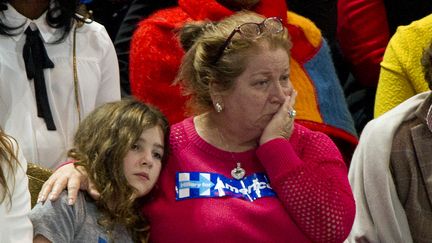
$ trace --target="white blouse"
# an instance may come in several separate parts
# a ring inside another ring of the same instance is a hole
[[[21,152],[18,150],[17,158],[18,158],[20,165],[16,164],[16,173],[13,175],[12,173],[3,161],[0,161],[1,170],[2,170],[5,176],[9,190],[12,194],[12,203],[11,205],[8,197],[0,204],[0,243],[13,242],[22,242],[24,243],[33,241],[33,226],[28,216],[31,209],[31,199],[28,184],[28,178],[26,174],[27,167],[27,163]],[[15,150],[17,144],[13,143]]]
[[[79,122],[74,90],[72,51],[73,43],[73,29],[64,41],[58,44],[54,43],[61,33],[58,29],[51,28],[45,21],[46,12],[36,20],[28,19],[16,11],[12,6],[8,4],[8,10],[3,11],[4,15],[0,14],[1,21],[10,26],[18,26],[24,23],[23,27],[18,30],[19,34],[15,36],[0,36],[0,126],[4,128],[5,132],[17,139],[26,159],[31,162],[53,169],[66,159],[67,150],[71,148],[74,134]],[[77,30],[76,39],[76,54],[79,85],[79,98],[81,117],[83,117],[101,104],[120,99],[119,69],[114,47],[104,27],[96,22],[85,24]],[[27,80],[24,61],[22,55],[24,43],[26,38],[23,32],[30,25],[38,28],[44,41],[48,55],[55,65],[54,69],[45,69],[44,74],[51,111],[57,130],[48,132],[44,119],[37,116],[37,112],[33,80]]]

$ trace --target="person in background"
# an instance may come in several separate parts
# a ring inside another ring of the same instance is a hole
[[[168,123],[164,115],[154,108],[135,100],[125,100],[104,104],[88,115],[80,125],[75,136],[74,148],[68,152],[70,158],[77,161],[75,165],[81,165],[85,168],[89,178],[100,193],[100,200],[94,201],[84,193],[80,193],[74,207],[70,206],[66,192],[62,192],[59,200],[55,202],[39,203],[33,209],[30,215],[34,228],[34,242],[139,242],[146,239],[148,228],[147,222],[138,212],[139,207],[149,195],[158,178],[164,160],[168,151],[166,142],[169,132]]]
[[[337,4],[337,41],[339,42],[343,56],[347,65],[346,69],[352,74],[344,85],[344,89],[347,99],[348,105],[355,121],[357,130],[360,134],[367,122],[373,119],[376,93],[380,78],[380,64],[383,60],[383,57],[391,36],[395,34],[397,28],[402,25],[407,25],[414,21],[429,15],[432,11],[432,1],[426,0],[339,0]],[[416,54],[414,58],[417,60],[421,52]],[[381,72],[385,72],[384,68],[381,68]]]
[[[386,49],[383,60],[381,64],[381,69],[379,81],[377,89],[374,112],[374,116],[377,117],[383,114],[409,98],[419,93],[429,90],[428,84],[424,80],[424,74],[419,57],[428,46],[432,37],[432,14],[413,22],[409,25],[399,27],[397,31],[390,41]]]
[[[177,5],[177,0],[161,0],[157,1],[141,0],[81,0],[89,11],[91,11],[91,17],[106,28],[111,40],[113,40],[118,60],[120,72],[121,96],[126,97],[131,95],[129,77],[129,61],[130,43],[133,34],[139,22],[157,10]]]
[[[315,25],[319,28],[322,33],[323,37],[326,39],[330,46],[333,46],[336,40],[337,14],[337,4],[338,0],[286,0],[287,5],[290,10],[303,16],[313,21]]]
[[[311,20],[321,32],[323,37],[328,44],[337,75],[342,87],[345,83],[348,75],[346,63],[343,59],[336,37],[337,23],[337,6],[338,0],[285,0],[289,10]]]
[[[188,98],[182,95],[181,86],[173,86],[172,82],[177,74],[184,52],[175,36],[175,30],[181,27],[188,21],[192,20],[196,21],[207,20],[217,21],[229,16],[242,9],[248,9],[268,17],[275,16],[280,17],[290,33],[293,45],[290,58],[291,72],[290,77],[295,88],[300,91],[297,101],[297,122],[313,130],[323,132],[330,136],[340,149],[348,164],[358,140],[351,115],[347,107],[345,98],[332,61],[329,48],[319,29],[309,20],[292,12],[288,11],[284,0],[178,0],[178,6],[160,10],[140,22],[131,42],[129,69],[132,94],[141,100],[155,105],[161,109],[172,123],[180,122],[192,112],[187,109],[186,103]]]
[[[139,22],[157,10],[175,6],[177,2],[176,0],[151,1],[143,0],[133,0],[130,4],[124,17],[115,36],[114,43],[119,63],[120,73],[120,77],[122,92],[122,96],[126,96],[131,95],[129,76],[129,66],[130,46],[133,33],[136,29]]]
[[[350,65],[351,70],[358,83],[365,87],[372,87],[376,88],[379,79],[380,63],[383,59],[384,53],[391,36],[395,34],[397,28],[402,25],[407,25],[414,21],[429,15],[432,11],[432,3],[428,0],[398,0],[394,1],[384,0],[339,0],[337,8],[337,21],[337,37],[343,53]]]
[[[355,205],[347,177],[347,169],[340,153],[330,138],[321,132],[314,132],[293,121],[296,115],[295,106],[297,94],[290,81],[290,44],[288,32],[278,17],[266,17],[247,11],[238,13],[218,22],[207,21],[187,23],[179,33],[180,41],[186,52],[177,78],[184,86],[196,115],[171,126],[170,143],[171,150],[166,167],[162,170],[154,200],[142,206],[142,212],[149,220],[151,227],[150,242],[342,242],[350,232],[355,212]],[[67,184],[70,201],[75,201],[77,191],[81,186],[92,192],[92,188],[81,168],[69,164],[58,169],[46,182],[40,194],[40,200],[44,201],[48,197],[54,201]]]
[[[65,160],[67,152],[71,145],[73,136],[80,120],[97,106],[107,102],[120,99],[120,89],[118,65],[113,45],[103,26],[77,15],[78,1],[64,0],[0,0],[0,125],[4,128],[5,132],[16,139],[27,161],[49,168],[55,168],[60,162]]]
[[[432,141],[432,93],[428,91],[414,96],[377,118],[368,123],[361,136],[359,144],[354,154],[349,173],[349,179],[355,196],[357,209],[355,221],[348,242],[393,242],[397,243],[418,242],[432,242],[432,207],[430,193],[432,187],[430,179],[432,175],[431,164],[432,154],[430,148]],[[422,60],[427,87],[432,88],[432,44],[424,53]]]
[[[91,18],[97,22],[104,26],[108,34],[113,42],[122,22],[123,19],[131,4],[132,0],[81,0],[81,1],[91,13]]]
[[[27,243],[32,242],[32,238],[33,228],[30,220],[28,216],[31,208],[30,198],[30,194],[28,186],[28,179],[26,174],[27,166],[27,162],[20,151],[16,142],[14,139],[6,135],[0,126],[0,226],[0,242],[20,242]]]

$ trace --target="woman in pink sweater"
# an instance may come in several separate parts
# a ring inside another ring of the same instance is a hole
[[[340,154],[333,142],[324,134],[312,131],[294,123],[295,113],[294,106],[297,93],[292,87],[289,77],[290,43],[287,31],[278,18],[266,18],[250,12],[241,12],[217,23],[207,22],[192,23],[184,26],[179,33],[182,45],[186,51],[176,82],[181,83],[189,96],[196,115],[172,126],[170,141],[171,152],[167,164],[163,169],[153,200],[143,206],[142,211],[151,222],[150,242],[342,242],[350,232],[355,212],[354,200],[347,178],[347,170]],[[69,177],[69,195],[74,201],[79,182],[88,180],[71,165],[65,165],[50,178],[41,193],[41,200],[45,199],[52,188],[50,199],[54,199]]]

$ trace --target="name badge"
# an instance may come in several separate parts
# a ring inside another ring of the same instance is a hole
[[[276,194],[271,187],[268,179],[266,173],[255,173],[240,180],[231,179],[219,174],[215,173],[189,172],[176,172],[176,200],[180,200],[198,198],[204,198],[209,197],[213,198],[220,197],[231,197],[240,198],[252,202],[257,199],[264,197],[275,197]]]

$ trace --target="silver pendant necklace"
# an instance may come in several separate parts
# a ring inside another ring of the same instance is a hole
[[[233,161],[237,161],[236,163],[236,167],[234,167],[231,171],[231,176],[235,179],[239,180],[243,179],[246,173],[245,168],[244,170],[241,166],[241,163],[236,159],[233,153],[234,152],[229,151],[229,152],[231,155]],[[219,129],[217,129],[218,132],[221,140],[221,144],[223,144],[222,140],[223,136],[219,131]],[[228,150],[227,151],[228,153]]]
[[[225,151],[230,153],[233,160],[233,161],[237,161],[236,163],[236,167],[234,167],[231,171],[231,176],[235,179],[240,180],[244,178],[246,174],[246,170],[241,167],[241,163],[236,160],[234,155],[233,152],[227,150]],[[222,145],[226,144],[222,141],[226,139],[224,139],[222,134],[217,127],[215,127],[217,134],[219,138],[220,144]],[[203,124],[204,124],[204,122],[202,121],[198,121]],[[203,125],[201,126],[205,127]],[[203,130],[205,130],[204,128]]]
[[[234,168],[231,172],[232,177],[238,180],[240,180],[244,178],[246,171],[241,167],[241,163],[239,162],[237,162],[237,167]]]
[[[235,179],[239,180],[243,179],[246,173],[245,168],[244,170],[241,166],[241,163],[236,159],[232,151],[225,150],[230,153],[233,161],[237,161],[236,163],[236,167],[234,167],[231,171],[231,176]],[[222,134],[219,130],[220,129],[216,128],[217,132],[218,132],[221,145],[226,144],[222,141],[225,140]]]

